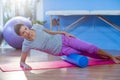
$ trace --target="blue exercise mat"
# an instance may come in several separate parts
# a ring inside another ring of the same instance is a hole
[[[88,65],[88,58],[82,55],[75,53],[73,53],[67,56],[62,56],[61,58],[66,61],[70,63],[74,64],[82,68],[89,66]]]

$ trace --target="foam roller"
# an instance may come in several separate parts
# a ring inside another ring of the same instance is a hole
[[[61,58],[66,61],[70,63],[74,64],[82,68],[87,67],[88,63],[88,58],[82,55],[76,53],[72,53],[72,54],[66,56],[62,56]]]

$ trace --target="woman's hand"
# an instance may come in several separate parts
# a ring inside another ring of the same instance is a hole
[[[74,37],[75,39],[75,36],[71,34],[65,32],[64,35],[69,38],[70,37]]]

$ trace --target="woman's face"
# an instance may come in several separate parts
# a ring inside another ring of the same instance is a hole
[[[24,38],[29,38],[31,36],[31,32],[29,28],[25,26],[21,26],[20,30],[19,33],[20,31],[20,36],[22,36]]]

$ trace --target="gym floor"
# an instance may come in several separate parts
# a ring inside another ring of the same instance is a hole
[[[15,79],[20,80],[120,80],[120,65],[118,64],[113,64],[111,65],[105,65],[93,66],[89,66],[85,68],[74,67],[70,68],[63,68],[55,69],[39,70],[23,71],[6,72],[4,72],[0,71],[0,80],[17,80]],[[7,63],[14,62],[19,63],[20,57],[20,50],[17,50],[10,48],[6,49],[1,49],[0,52],[0,63]],[[34,62],[41,61],[47,61],[60,60],[60,58],[58,57],[52,56],[45,53],[33,50],[31,50],[30,54],[27,59],[27,62],[36,61]],[[109,51],[109,52],[115,55],[116,55],[120,52],[118,51],[114,51],[113,50]]]

